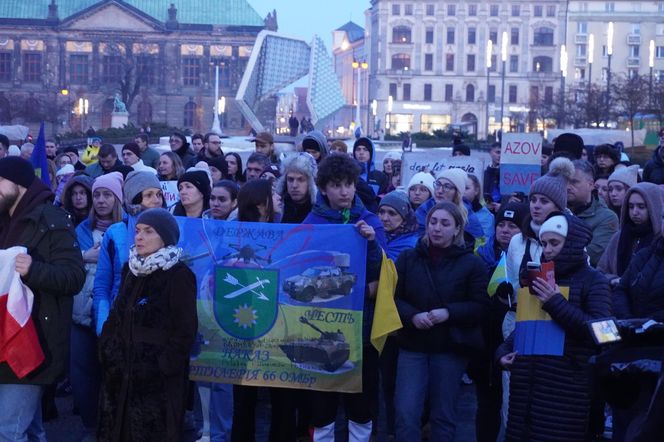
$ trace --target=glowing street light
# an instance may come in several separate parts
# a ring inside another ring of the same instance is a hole
[[[490,73],[492,65],[492,61],[493,43],[490,38],[487,42],[486,53],[485,55],[487,72],[487,78],[486,101],[485,124],[485,131],[487,139],[489,134],[489,99],[490,77]]]
[[[652,110],[653,81],[653,72],[655,57],[655,41],[650,39],[649,46],[649,106]]]
[[[507,44],[508,35],[506,31],[503,31],[502,35],[501,46],[502,75],[501,96],[500,126],[502,135],[503,129],[504,107],[505,78],[506,71],[507,49]]]
[[[609,109],[610,100],[610,96],[611,78],[611,61],[613,53],[614,24],[615,23],[609,21],[607,31],[607,55],[608,59],[607,72],[607,91],[606,108]]]
[[[361,127],[360,113],[361,93],[361,71],[368,69],[368,64],[366,61],[360,62],[355,59],[352,63],[352,68],[357,70],[357,87],[356,114],[355,118],[356,126]]]
[[[561,78],[560,99],[560,106],[559,129],[564,127],[563,119],[564,121],[565,93],[565,80],[567,75],[568,59],[568,55],[566,50],[566,46],[564,44],[561,46],[560,59]]]

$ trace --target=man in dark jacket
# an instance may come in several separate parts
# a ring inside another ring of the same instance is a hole
[[[32,165],[25,160],[15,157],[0,159],[0,249],[7,249],[14,246],[24,246],[28,252],[17,255],[15,269],[19,274],[23,283],[34,292],[34,302],[31,314],[45,359],[39,367],[22,378],[18,377],[5,361],[0,364],[0,429],[0,440],[26,440],[29,431],[30,439],[44,437],[40,417],[34,420],[36,409],[40,406],[43,386],[51,384],[63,373],[68,359],[69,340],[72,310],[72,296],[80,291],[84,283],[85,275],[81,253],[71,221],[63,210],[53,205],[54,196],[50,189],[35,177]]]
[[[360,178],[369,184],[372,188],[377,196],[381,196],[386,193],[389,183],[387,176],[382,172],[376,169],[374,164],[375,158],[375,149],[372,141],[366,137],[360,137],[355,142],[353,146],[353,156],[360,164],[362,168],[362,172]]]
[[[117,152],[112,144],[104,144],[99,148],[98,161],[93,163],[86,167],[85,172],[93,178],[95,178],[108,173],[116,171],[122,173],[123,177],[126,177],[129,173],[133,171],[133,168],[123,165],[121,161],[118,158]]]
[[[645,166],[643,172],[643,181],[650,182],[657,184],[664,184],[664,128],[659,131],[659,145],[653,154],[652,158]]]

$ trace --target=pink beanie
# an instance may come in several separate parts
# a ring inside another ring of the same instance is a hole
[[[123,182],[123,175],[119,172],[113,172],[97,177],[94,181],[92,188],[92,192],[94,195],[95,190],[99,188],[105,188],[111,191],[118,199],[121,203],[123,200],[123,194],[122,190]]]

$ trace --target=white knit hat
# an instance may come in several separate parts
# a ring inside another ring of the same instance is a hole
[[[554,215],[546,220],[541,226],[539,231],[539,235],[540,241],[543,234],[548,232],[555,233],[565,238],[567,237],[568,229],[568,222],[564,215]]]
[[[418,172],[411,178],[408,184],[407,190],[408,190],[415,185],[422,185],[426,187],[430,192],[432,197],[434,193],[434,177],[430,173],[426,172]]]
[[[609,176],[608,183],[612,181],[616,181],[620,182],[624,184],[628,187],[632,187],[637,184],[638,179],[638,175],[639,165],[633,165],[626,167],[616,168],[614,172]]]
[[[462,196],[465,191],[467,178],[467,173],[463,170],[459,168],[452,168],[450,169],[446,169],[442,171],[438,174],[436,178],[437,180],[442,178],[446,179],[452,183],[456,188],[457,190]]]

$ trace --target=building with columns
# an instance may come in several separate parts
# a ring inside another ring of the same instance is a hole
[[[118,93],[127,106],[130,122],[138,126],[159,122],[196,131],[206,131],[211,127],[214,107],[215,69],[219,66],[220,95],[226,97],[225,130],[247,132],[244,120],[232,103],[257,34],[264,29],[277,30],[276,13],[263,20],[245,0],[231,0],[223,3],[207,1],[207,7],[201,7],[201,1],[177,0],[162,2],[147,0],[3,0],[0,4],[0,124],[25,124],[34,129],[44,119],[52,126],[53,132],[84,131],[89,127],[106,128],[110,126],[114,97]]]

